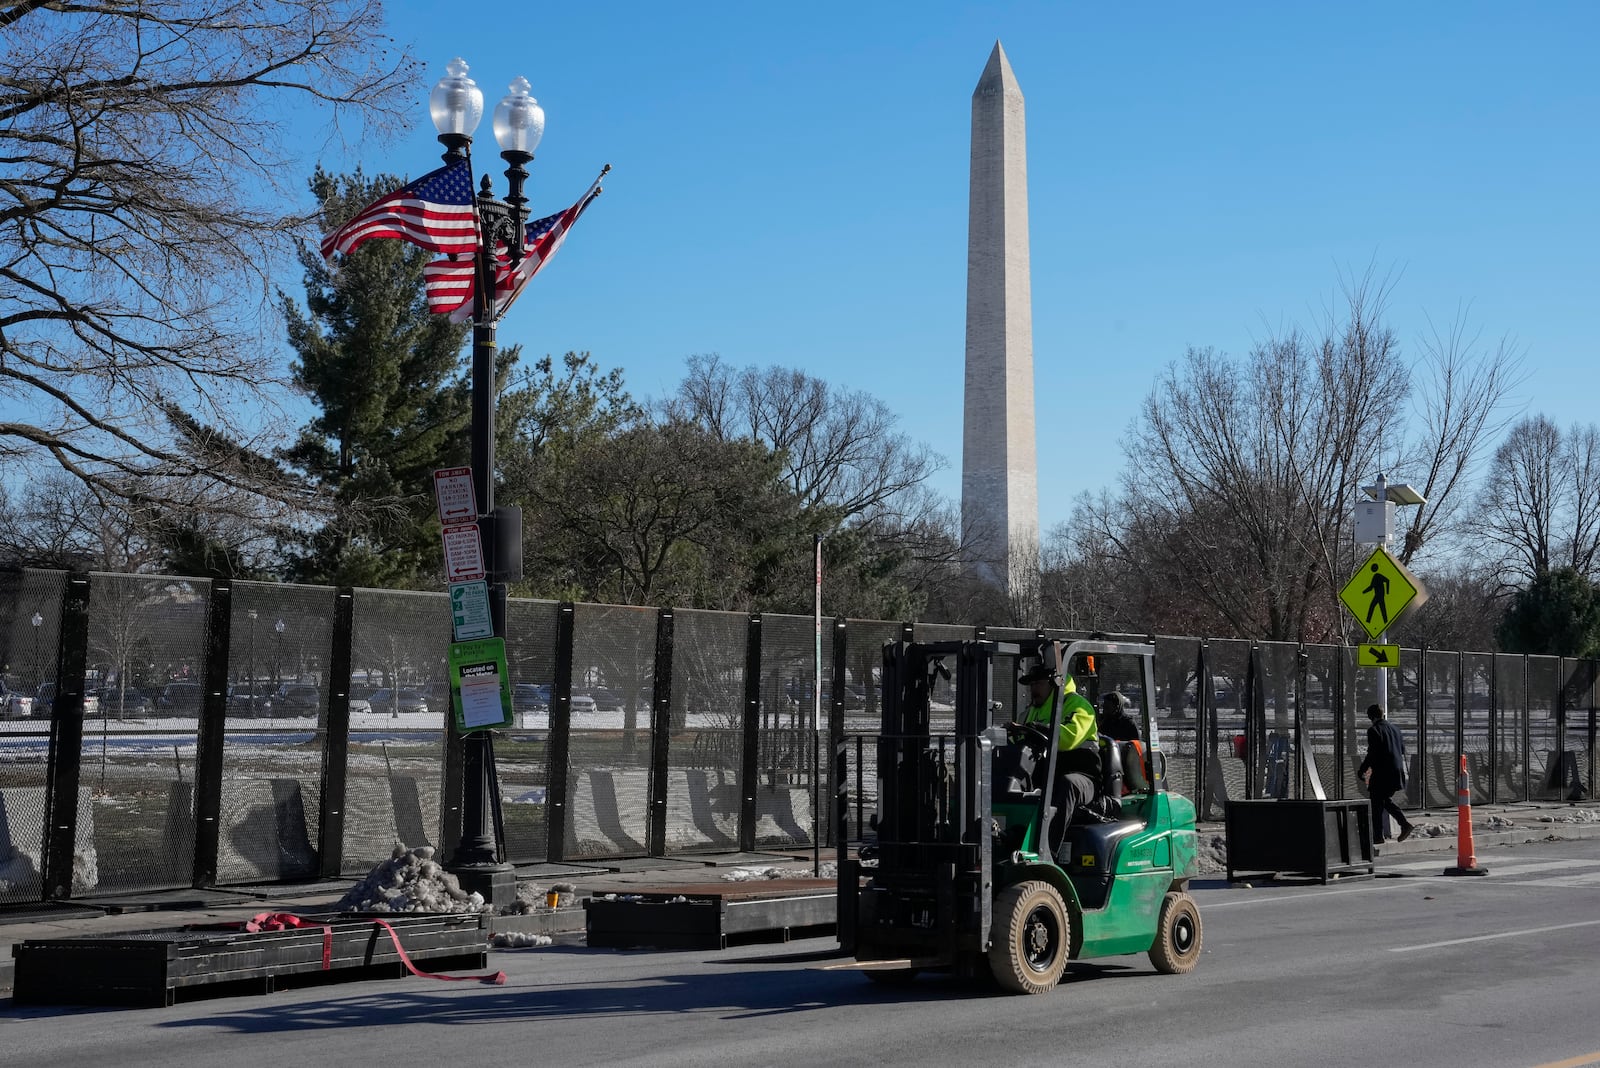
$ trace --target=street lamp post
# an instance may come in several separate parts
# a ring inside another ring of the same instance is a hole
[[[529,93],[529,83],[519,75],[496,108],[491,122],[507,168],[508,191],[504,201],[494,197],[492,179],[484,175],[476,199],[479,228],[473,308],[471,431],[471,470],[484,536],[483,550],[490,587],[490,612],[494,636],[506,636],[506,581],[512,577],[501,549],[520,541],[520,514],[513,509],[496,510],[494,499],[495,430],[495,295],[499,247],[503,245],[513,271],[524,257],[527,210],[523,188],[544,128],[544,112]],[[489,898],[494,874],[510,871],[498,861],[490,811],[494,756],[488,732],[474,731],[463,737],[462,832],[449,870],[465,876]],[[483,113],[483,94],[467,75],[468,65],[457,57],[430,95],[430,111],[447,164],[469,159],[473,133]]]
[[[275,688],[281,685],[280,675],[281,669],[281,658],[283,637],[286,627],[285,621],[281,617],[276,620],[273,628],[275,633],[276,641],[273,669],[273,683]]]
[[[258,612],[251,608],[246,614],[250,622],[248,641],[248,676],[246,682],[248,697],[248,714],[253,716],[255,712],[254,704],[255,700],[254,687],[254,642]]]
[[[42,614],[36,611],[32,616],[30,621],[33,629],[33,671],[35,678],[35,693],[43,679],[43,668],[40,662],[40,653],[39,649],[40,637],[40,629],[44,620]]]

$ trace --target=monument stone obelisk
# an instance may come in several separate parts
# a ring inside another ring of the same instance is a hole
[[[1001,589],[1015,607],[1030,606],[1037,586],[1039,534],[1024,104],[1022,92],[1004,51],[997,41],[972,97],[962,505],[963,542],[975,573],[984,581]]]

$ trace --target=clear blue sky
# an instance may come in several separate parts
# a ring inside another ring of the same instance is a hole
[[[1462,305],[1488,339],[1509,333],[1528,353],[1522,403],[1563,423],[1594,421],[1591,383],[1599,348],[1600,173],[1600,5],[1589,3],[1222,4],[902,3],[533,5],[458,9],[406,0],[389,4],[392,29],[429,63],[412,135],[363,157],[366,168],[418,176],[438,161],[425,95],[453,55],[466,57],[491,109],[515,74],[527,76],[548,117],[529,187],[538,214],[569,204],[609,161],[608,189],[501,327],[501,339],[538,354],[582,348],[623,371],[635,395],[659,396],[675,386],[688,354],[716,352],[736,365],[781,363],[886,399],[908,432],[948,458],[937,488],[954,498],[959,488],[970,95],[996,38],[1003,42],[1026,97],[1042,522],[1060,522],[1077,492],[1113,483],[1122,462],[1121,439],[1158,370],[1192,343],[1241,354],[1271,327],[1315,318],[1332,299],[1340,273],[1375,265],[1397,275],[1390,318],[1413,358],[1428,317],[1447,323]],[[486,117],[478,138],[480,172],[500,165]],[[487,28],[501,14],[516,31]]]

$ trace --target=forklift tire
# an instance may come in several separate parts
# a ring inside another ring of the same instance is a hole
[[[991,942],[987,955],[995,979],[1004,990],[1017,993],[1042,994],[1054,988],[1061,979],[1068,959],[1071,940],[1069,916],[1059,892],[1046,881],[1026,881],[1004,889],[996,898]]]
[[[1198,908],[1190,895],[1183,892],[1170,891],[1165,895],[1159,915],[1156,939],[1149,952],[1149,958],[1158,971],[1167,974],[1183,974],[1192,971],[1198,963],[1203,941],[1203,929]]]

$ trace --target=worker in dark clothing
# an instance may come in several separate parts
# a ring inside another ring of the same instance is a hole
[[[1102,736],[1118,741],[1142,741],[1142,734],[1138,722],[1129,714],[1124,696],[1120,692],[1113,691],[1107,693],[1102,697],[1098,724],[1098,733]]]
[[[1393,799],[1394,794],[1406,787],[1406,752],[1402,734],[1388,719],[1383,707],[1374,703],[1367,710],[1370,725],[1367,734],[1367,753],[1357,772],[1368,786],[1371,806],[1373,840],[1380,843],[1388,839],[1390,814],[1397,820],[1401,828],[1397,841],[1403,842],[1413,833],[1414,827]]]

